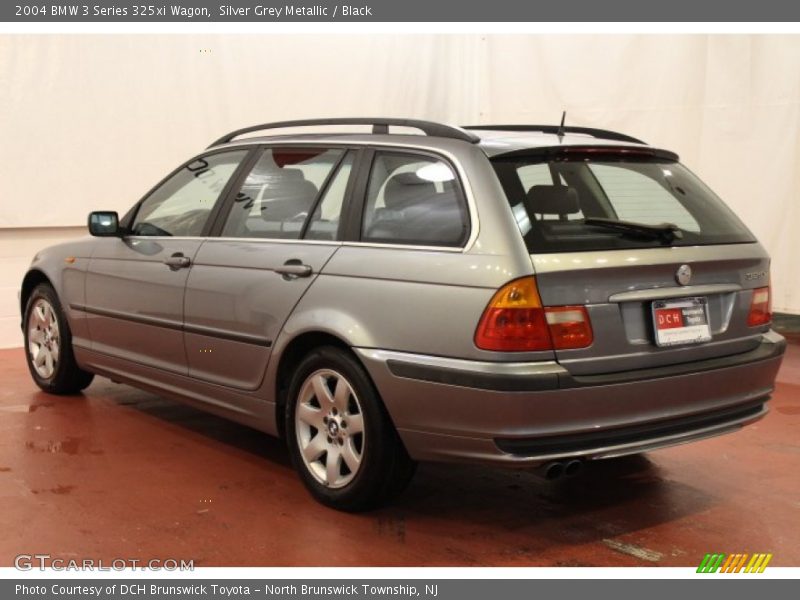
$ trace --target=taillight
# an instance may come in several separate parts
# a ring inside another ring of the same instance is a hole
[[[583,306],[543,307],[534,277],[525,277],[506,284],[492,298],[484,312],[476,330],[474,341],[478,348],[497,351],[532,351],[581,348],[591,345],[593,337],[588,313]]]
[[[547,322],[535,281],[532,277],[512,281],[501,288],[493,297],[484,312],[475,333],[475,343],[477,347],[486,350],[509,351],[525,351],[548,350],[552,348]]]
[[[753,292],[750,309],[748,317],[748,325],[752,327],[768,324],[772,321],[771,306],[771,300],[770,287],[756,288]]]
[[[592,344],[593,334],[589,317],[584,306],[561,306],[559,307],[547,307],[545,310],[553,345],[556,350],[583,348]]]

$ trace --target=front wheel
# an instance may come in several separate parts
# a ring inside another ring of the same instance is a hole
[[[413,476],[415,465],[406,452],[371,381],[361,365],[350,353],[335,347],[323,347],[309,353],[298,366],[290,383],[286,414],[286,433],[293,462],[307,488],[317,500],[333,508],[352,512],[366,510],[383,504],[402,491]]]
[[[32,292],[26,305],[24,324],[26,359],[32,377],[37,385],[44,391],[55,394],[70,394],[79,392],[90,384],[94,375],[79,368],[75,360],[72,347],[72,340],[68,322],[53,288],[47,284],[39,284]]]

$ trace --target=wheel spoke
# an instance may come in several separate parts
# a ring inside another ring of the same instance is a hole
[[[326,451],[327,447],[325,435],[319,431],[316,435],[302,450],[303,455],[308,463],[312,463],[319,459],[322,454]]]
[[[324,425],[322,421],[323,415],[323,410],[306,404],[299,404],[297,410],[297,417],[303,422],[320,430],[323,429]]]
[[[45,364],[46,349],[42,346],[39,346],[38,350],[34,358],[34,364],[39,367]]]
[[[37,305],[33,311],[33,315],[37,325],[42,326],[46,326],[45,320],[45,316],[44,307],[41,305]]]
[[[342,448],[341,454],[344,461],[351,473],[355,473],[360,466],[361,458],[357,453],[353,444],[352,438],[350,438]]]
[[[347,416],[347,431],[349,435],[354,435],[364,432],[364,427],[363,416],[360,414],[352,414]]]
[[[351,392],[350,386],[344,378],[339,378],[335,387],[333,403],[342,414],[346,413],[347,410]]]
[[[55,340],[51,343],[51,347],[50,351],[52,358],[54,364],[57,364],[59,357],[60,350],[59,345],[57,340]]]
[[[33,328],[29,330],[28,338],[30,343],[37,344],[37,345],[42,343],[44,339],[44,332],[39,329]]]
[[[325,404],[329,405],[333,404],[333,399],[327,384],[326,378],[322,375],[318,375],[313,378],[312,383],[315,395],[321,406]]]
[[[42,308],[43,312],[43,321],[46,327],[51,327],[53,320],[53,316],[51,308],[49,304],[44,304]]]
[[[48,378],[52,373],[54,369],[54,365],[53,356],[49,351],[45,353],[45,367]]]
[[[326,480],[329,485],[335,485],[340,477],[341,475],[341,467],[342,455],[339,449],[332,446],[328,451],[326,463]]]

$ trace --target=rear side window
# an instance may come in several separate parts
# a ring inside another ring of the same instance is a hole
[[[345,153],[343,149],[312,148],[308,149],[282,148],[267,148],[263,152],[236,196],[220,235],[227,237],[285,239],[299,239],[316,205],[318,197],[333,176]],[[333,218],[331,209],[326,214],[329,221]]]
[[[648,156],[638,157],[603,152],[588,154],[577,153],[549,158],[540,155],[505,157],[496,157],[492,161],[529,251],[535,253],[641,248],[667,245],[678,246],[748,243],[756,241],[751,233],[720,199],[691,172],[676,161]],[[660,227],[664,225],[677,228],[678,234],[673,238],[643,234],[641,230],[609,227],[620,222]],[[603,224],[591,219],[613,221]]]
[[[389,152],[377,152],[372,163],[362,223],[361,238],[365,242],[436,246],[461,246],[467,238],[469,226],[466,204],[454,170],[445,161],[429,156]]]

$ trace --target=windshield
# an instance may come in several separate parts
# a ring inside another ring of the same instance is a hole
[[[752,243],[756,240],[743,224],[706,185],[680,163],[663,158],[581,154],[570,154],[561,156],[528,156],[498,157],[492,160],[529,251],[535,253],[622,249],[646,247]],[[662,235],[656,229],[673,233]]]

